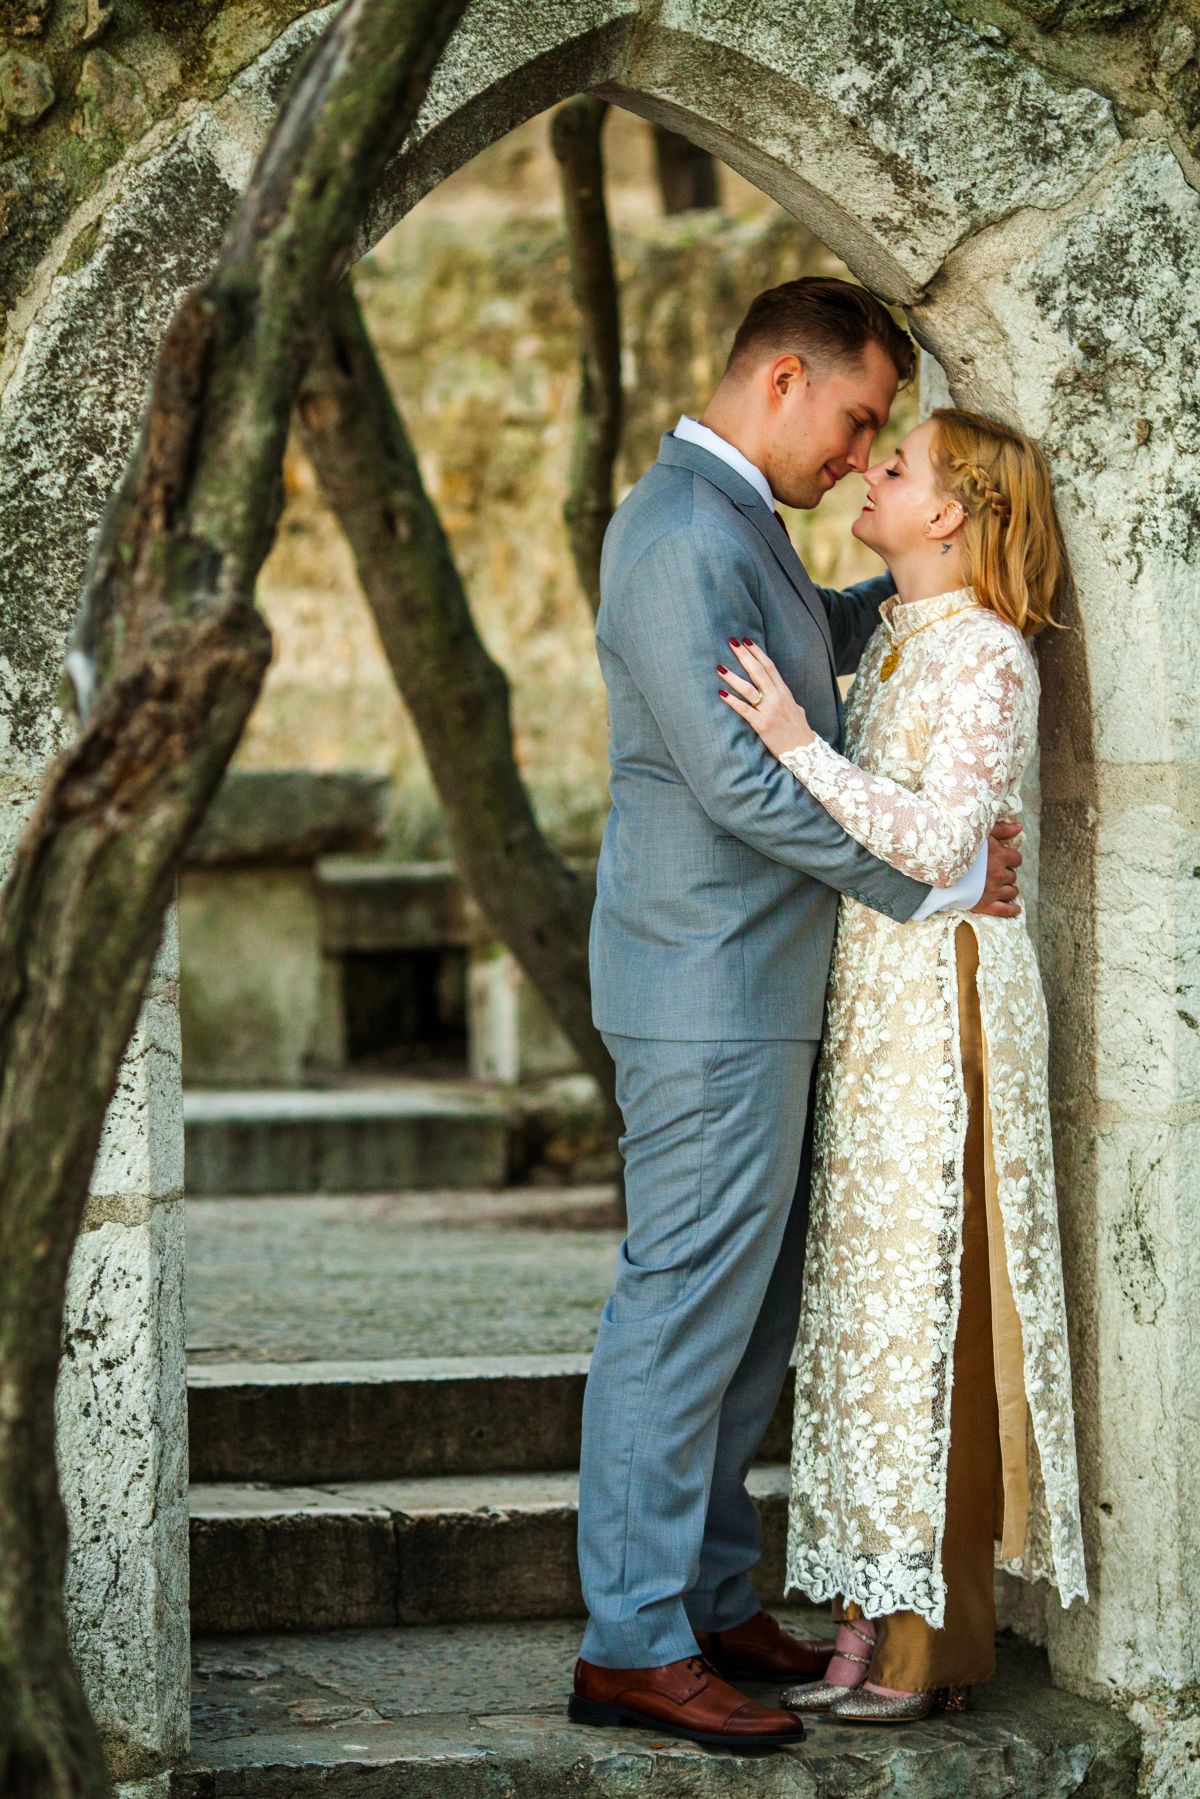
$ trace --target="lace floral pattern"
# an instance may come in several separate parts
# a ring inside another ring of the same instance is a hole
[[[940,1628],[946,1600],[941,1565],[963,1202],[962,1162],[967,1120],[960,1058],[954,934],[964,915],[950,912],[902,926],[846,897],[841,902],[817,1092],[813,1197],[798,1359],[786,1584],[822,1601],[840,1593],[873,1616],[910,1609]],[[819,739],[781,759],[858,842],[918,879],[947,886],[967,870],[999,815],[1020,815],[1020,783],[1036,744],[1038,683],[1034,658],[1017,632],[972,602],[969,591],[885,609],[850,696],[846,759]],[[978,994],[985,1037],[993,1148],[1009,1273],[1020,1325],[1030,1425],[1033,1509],[1024,1554],[1006,1567],[1055,1582],[1063,1605],[1087,1593],[1080,1524],[1069,1360],[1049,1120],[1046,1011],[1035,954],[1023,919],[971,917],[979,944]],[[884,656],[919,628],[888,681],[879,678]]]

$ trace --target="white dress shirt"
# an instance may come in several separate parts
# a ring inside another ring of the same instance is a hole
[[[772,513],[777,511],[777,502],[763,472],[734,446],[710,428],[686,415],[682,414],[672,434],[679,439],[699,445],[734,469],[754,488]],[[932,888],[913,914],[910,922],[919,922],[937,913],[948,910],[970,911],[982,897],[986,881],[988,846],[986,839],[971,868],[950,888]]]

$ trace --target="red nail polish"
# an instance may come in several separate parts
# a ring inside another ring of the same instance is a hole
[[[728,640],[731,646],[735,648],[735,649],[739,647],[737,638],[731,637]]]
[[[752,647],[752,641],[748,638],[744,638],[742,641],[744,647]]]
[[[716,667],[718,673],[722,675],[727,675],[729,671],[725,666],[718,664]]]
[[[727,691],[722,688],[719,692],[719,697],[726,698],[730,696]]]

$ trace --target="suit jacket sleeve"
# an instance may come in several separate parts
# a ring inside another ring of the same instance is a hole
[[[899,921],[908,919],[928,893],[928,885],[913,881],[863,849],[763,747],[752,731],[718,698],[717,662],[728,660],[728,639],[734,635],[764,640],[754,556],[731,534],[688,526],[660,536],[622,578],[619,593],[606,596],[598,630],[607,651],[621,660],[648,706],[679,773],[713,822],[766,856],[809,875]]]
[[[844,590],[821,588],[817,590],[826,604],[829,616],[837,674],[844,675],[855,673],[865,647],[879,624],[879,607],[896,592],[891,575],[886,573],[856,584]]]

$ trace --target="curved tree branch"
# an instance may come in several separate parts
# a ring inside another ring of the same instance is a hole
[[[0,899],[0,1791],[34,1799],[88,1799],[109,1791],[98,1742],[68,1655],[62,1597],[67,1535],[55,1471],[54,1394],[68,1265],[118,1067],[138,1013],[180,856],[235,748],[266,667],[270,635],[253,605],[253,584],[275,527],[286,429],[312,326],[327,288],[348,264],[360,218],[387,159],[403,143],[464,0],[348,0],[295,78],[211,278],[182,302],[167,332],[139,439],[95,544],[69,667],[84,719],[81,737],[53,763]]]
[[[581,381],[568,496],[564,510],[576,571],[595,612],[598,608],[600,555],[604,534],[613,512],[613,469],[620,445],[623,415],[619,302],[605,197],[601,133],[608,105],[588,94],[566,101],[555,113],[551,125],[551,144],[559,164],[574,293],[580,316]]]
[[[302,443],[347,538],[393,674],[421,737],[459,866],[480,908],[525,970],[615,1113],[612,1061],[591,1021],[587,947],[592,894],[542,836],[514,758],[507,681],[479,638],[452,550],[422,481],[416,458],[348,279],[338,285],[302,385],[298,406]]]

